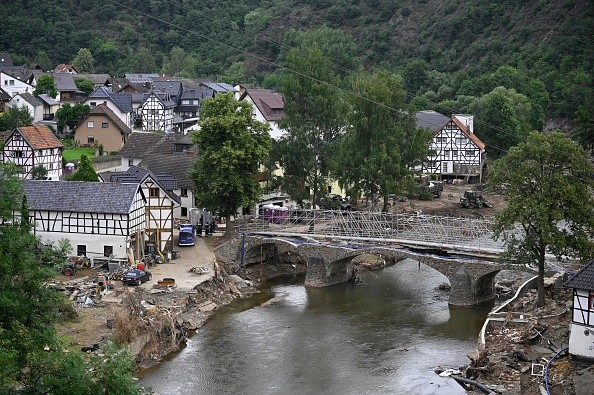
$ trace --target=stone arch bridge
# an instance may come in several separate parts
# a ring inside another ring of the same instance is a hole
[[[522,266],[498,263],[484,260],[470,259],[461,256],[449,257],[414,252],[406,249],[374,246],[366,247],[326,243],[296,239],[245,235],[232,247],[227,249],[227,257],[246,265],[260,262],[266,258],[288,253],[299,255],[307,264],[305,285],[311,287],[324,287],[351,280],[353,276],[353,258],[365,253],[377,255],[391,262],[397,262],[409,258],[429,266],[446,276],[450,280],[451,290],[448,303],[454,306],[471,306],[491,300],[496,297],[494,277],[502,270],[530,270]]]

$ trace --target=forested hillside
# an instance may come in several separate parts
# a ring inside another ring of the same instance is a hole
[[[88,48],[94,58],[94,71],[120,75],[126,72],[159,72],[183,76],[207,76],[232,82],[258,82],[263,85],[276,86],[275,74],[285,62],[288,49],[303,44],[301,32],[327,26],[318,36],[328,44],[325,53],[342,74],[348,74],[359,67],[382,68],[402,74],[411,101],[419,108],[431,108],[447,112],[468,110],[468,97],[482,97],[500,85],[529,97],[544,113],[533,115],[541,119],[570,118],[580,124],[591,124],[593,119],[594,23],[594,4],[588,0],[506,0],[502,1],[462,0],[233,0],[11,0],[0,3],[2,51],[10,52],[16,64],[38,63],[47,69],[58,63],[71,63],[81,48]]]

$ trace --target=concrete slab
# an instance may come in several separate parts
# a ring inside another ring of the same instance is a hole
[[[576,395],[590,395],[594,394],[594,372],[588,369],[584,369],[573,376],[573,380],[574,384],[575,392]]]

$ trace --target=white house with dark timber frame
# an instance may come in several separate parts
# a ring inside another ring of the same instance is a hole
[[[579,358],[594,360],[594,260],[592,260],[573,277],[566,282],[563,286],[573,288],[573,296],[572,315],[570,327],[569,348],[569,353]]]
[[[430,129],[434,134],[430,146],[431,153],[422,164],[422,173],[437,174],[441,180],[463,179],[467,182],[482,182],[482,176],[485,158],[485,144],[474,134],[473,115],[454,114],[450,119],[434,111],[422,111],[415,114],[417,127]]]
[[[74,248],[74,253],[91,258],[110,257],[125,261],[129,255],[139,259],[144,248],[145,210],[147,200],[140,186],[136,184],[26,180],[24,184],[24,191],[29,208],[29,215],[35,235],[43,242],[56,242],[62,239],[68,239]]]
[[[138,117],[141,122],[141,129],[149,131],[163,131],[168,132],[172,131],[173,125],[175,103],[170,100],[170,98],[164,95],[160,95],[153,91],[151,91],[145,98],[141,106],[138,110]]]
[[[21,169],[20,177],[26,179],[31,179],[33,167],[42,165],[47,171],[49,176],[61,177],[62,173],[62,157],[63,145],[47,126],[26,126],[15,128],[5,142],[3,149],[3,157],[5,163],[13,163]]]
[[[180,197],[169,191],[177,188],[177,183],[171,176],[165,175],[156,175],[145,169],[134,166],[130,166],[125,172],[105,173],[98,175],[105,181],[125,183],[135,183],[140,185],[146,198],[145,212],[146,216],[145,221],[145,240],[158,246],[160,251],[166,252],[173,250],[174,212],[174,208],[180,206]]]

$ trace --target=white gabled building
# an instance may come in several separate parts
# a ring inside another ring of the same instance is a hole
[[[4,91],[12,97],[19,93],[33,93],[34,87],[28,83],[4,71],[0,71],[0,85]]]
[[[594,260],[592,260],[573,277],[563,285],[573,289],[573,302],[570,328],[569,347],[569,353],[579,358],[594,360]]]
[[[473,121],[473,115],[454,114],[450,119],[434,111],[423,111],[416,113],[416,127],[430,129],[434,134],[430,146],[431,152],[422,165],[422,172],[428,174],[437,174],[441,180],[463,179],[467,182],[482,182],[482,176],[485,159],[485,144],[474,134]]]
[[[62,144],[47,126],[25,126],[16,128],[5,141],[3,149],[3,159],[5,163],[12,163],[21,168],[20,177],[26,179],[32,178],[32,171],[34,167],[41,165],[47,170],[49,177],[58,177],[62,176],[62,152],[64,148]]]
[[[24,181],[24,190],[29,208],[29,215],[35,235],[43,242],[57,242],[62,239],[67,239],[71,242],[75,254],[91,258],[110,257],[120,260],[127,260],[130,255],[141,260],[144,247],[145,211],[146,199],[140,185],[136,184],[28,180]]]
[[[7,107],[10,107],[20,109],[24,107],[27,108],[28,111],[33,120],[32,121],[33,124],[37,124],[39,122],[44,120],[44,105],[42,101],[30,93],[18,93],[11,98],[11,100],[7,103]]]
[[[257,89],[240,87],[240,91],[238,96],[238,100],[244,100],[252,104],[253,108],[253,117],[257,120],[266,123],[270,126],[270,136],[276,140],[280,139],[285,133],[285,131],[279,127],[279,123],[284,117],[284,103],[282,95],[270,89]]]

